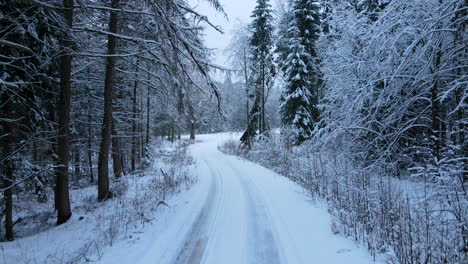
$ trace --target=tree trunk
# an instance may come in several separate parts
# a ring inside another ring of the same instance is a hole
[[[55,103],[51,103],[48,105],[49,109],[49,120],[51,121],[52,125],[52,130],[56,130],[55,123],[56,125],[58,117],[57,119],[56,103],[54,102]],[[58,164],[57,151],[58,153],[57,146],[57,137],[53,137],[50,142],[50,151],[51,155],[52,163],[57,164]],[[53,189],[54,191],[54,209],[58,211],[58,201],[59,197],[57,195],[57,186],[55,185]],[[57,175],[57,171],[56,173],[57,168],[54,168],[54,174]],[[58,127],[57,130],[58,132]]]
[[[91,141],[89,137],[88,144],[88,171],[90,179],[90,183],[94,183],[94,179],[93,166],[92,158]]]
[[[38,149],[37,142],[35,139],[32,144],[32,157],[33,163],[37,163],[39,161],[38,158]]]
[[[77,184],[80,176],[80,150],[78,146],[75,146],[74,161],[74,183]]]
[[[440,124],[440,108],[438,98],[439,76],[435,75],[433,85],[431,89],[431,96],[432,112],[431,116],[432,140],[433,140],[432,151],[433,157],[438,161],[440,160],[441,142],[440,134],[441,129]],[[440,45],[439,45],[435,60],[435,64],[433,72],[437,72],[440,65],[441,55],[441,49]]]
[[[112,120],[112,151],[113,167],[114,175],[116,179],[120,178],[122,173],[123,168],[122,167],[122,161],[120,152],[118,132],[116,128],[116,120]]]
[[[175,138],[175,126],[173,122],[171,125],[171,135],[170,139],[171,137],[171,142],[174,142]]]
[[[64,50],[65,54],[62,55],[61,60],[60,91],[60,103],[58,135],[58,162],[56,172],[56,207],[58,214],[57,221],[57,225],[64,223],[71,217],[71,212],[69,196],[69,181],[68,176],[69,154],[69,134],[70,112],[71,88],[71,79],[72,57],[70,53],[73,43],[69,37],[70,36],[64,36],[61,41],[61,45]],[[71,28],[73,24],[73,0],[64,0],[63,4],[65,8],[63,12],[69,28]]]
[[[264,134],[262,133],[265,132],[265,90],[266,86],[265,79],[265,67],[266,66],[262,65],[262,81],[261,100],[261,122],[260,120],[261,125],[261,129],[260,134]]]
[[[111,56],[108,56],[106,65],[104,89],[104,114],[102,131],[98,164],[98,201],[106,200],[112,196],[109,190],[108,165],[111,140],[112,128],[113,94],[113,89],[115,78],[115,57]],[[118,19],[117,11],[110,11],[109,33],[117,33]],[[107,54],[111,55],[116,53],[116,44],[117,40],[115,36],[111,35],[108,35],[108,49]],[[119,5],[119,0],[112,0],[111,5],[112,8],[117,9]]]
[[[191,122],[190,133],[190,138],[191,140],[195,140],[195,122]]]
[[[13,127],[12,123],[7,121],[4,126],[5,131],[4,132],[2,143],[2,151],[3,151],[1,160],[4,160],[3,169],[4,177],[2,177],[2,183],[3,183],[1,187],[5,189],[3,193],[5,201],[5,231],[6,239],[10,241],[14,240],[13,231],[13,210],[12,189],[12,185],[14,181],[13,174],[14,166],[13,162],[9,157],[13,150]],[[3,105],[4,109],[3,112],[5,119],[13,119],[11,116],[11,102],[6,93],[2,96],[6,98],[0,102],[7,102]]]
[[[92,142],[91,123],[91,113],[92,112],[88,111],[88,140],[87,144],[88,152],[88,171],[90,179],[90,183],[94,183],[93,165],[92,156]],[[90,103],[90,99],[88,102]]]
[[[150,96],[150,89],[148,86],[147,93],[147,109],[146,132],[146,146],[148,147],[150,136],[150,101],[151,103]],[[150,77],[151,76],[148,76],[148,80]]]
[[[249,80],[247,62],[247,53],[245,49],[243,51],[244,71],[245,85],[246,85],[245,89],[246,95],[246,126],[247,130],[249,130],[250,122],[250,110],[249,103],[250,97],[249,84]],[[244,139],[246,140],[245,144],[250,150],[250,137],[248,137]]]
[[[88,136],[87,144],[88,152],[88,171],[90,179],[90,183],[94,183],[93,165],[92,156],[92,130],[91,123],[92,119],[91,108],[92,103],[91,100],[91,95],[89,87],[89,83],[87,83],[88,104],[88,115],[87,119],[88,123],[88,130],[87,128]],[[88,76],[90,76],[90,70],[88,66],[87,73],[88,71]]]
[[[142,160],[144,154],[145,136],[143,126],[144,128],[143,123],[144,119],[143,116],[144,102],[143,97],[143,93],[140,93],[140,107],[138,113],[138,121],[139,119],[138,126],[138,130],[139,136],[138,134],[139,144],[138,163],[136,164],[141,164],[141,160]]]
[[[139,60],[137,60],[136,63],[135,80],[133,90],[133,102],[132,109],[133,113],[132,128],[132,141],[131,160],[131,170],[134,171],[136,170],[136,166],[137,146],[137,98],[138,78],[139,64]]]

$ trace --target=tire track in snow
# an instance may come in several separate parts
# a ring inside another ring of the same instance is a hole
[[[220,189],[222,179],[217,175],[204,159],[202,160],[210,171],[211,177],[211,185],[204,205],[202,209],[193,224],[185,240],[184,246],[180,250],[174,263],[179,264],[194,264],[201,263],[208,243],[210,238],[210,235],[216,222],[216,219],[219,213],[223,195]],[[215,206],[216,202],[218,206]]]
[[[270,224],[270,228],[276,240],[276,243],[280,245],[277,247],[281,261],[278,263],[310,263],[302,260],[299,254],[296,254],[296,252],[300,252],[297,247],[296,242],[291,234],[288,230],[288,226],[284,220],[283,215],[279,214],[273,215],[270,211],[266,205],[272,205],[269,198],[269,194],[264,191],[254,180],[249,178],[248,173],[242,173],[238,168],[238,167],[232,164],[232,160],[230,156],[223,153],[228,161],[230,167],[234,168],[238,173],[239,175],[243,175],[242,178],[257,197],[262,200],[264,207],[267,219],[276,219],[276,225],[271,221],[266,221]],[[282,227],[283,234],[279,234],[276,229],[278,226]],[[289,247],[289,254],[285,254],[285,248]],[[291,249],[295,253],[291,255]]]
[[[257,190],[251,181],[244,177],[248,177],[235,166],[231,162],[227,157],[225,160],[231,170],[234,171],[237,178],[240,182],[246,196],[248,211],[248,239],[247,243],[250,250],[250,255],[249,263],[260,263],[277,264],[282,263],[282,255],[280,249],[277,245],[277,239],[274,233],[274,229],[270,221],[271,216],[264,202],[256,193]]]

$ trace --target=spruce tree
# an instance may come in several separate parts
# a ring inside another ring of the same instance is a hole
[[[285,64],[285,88],[283,94],[283,101],[280,107],[280,111],[282,116],[282,121],[285,126],[293,129],[296,135],[297,144],[309,138],[319,117],[317,106],[318,102],[318,88],[320,84],[320,74],[315,44],[320,32],[319,5],[315,2],[304,0],[296,0],[293,6],[293,17],[288,32],[291,37],[289,43],[288,55]]]
[[[290,0],[286,3],[285,10],[280,15],[279,22],[277,26],[277,32],[275,53],[277,54],[276,58],[276,62],[279,70],[284,73],[286,72],[287,68],[286,60],[289,54],[289,48],[290,44],[289,42],[292,37],[290,34],[289,28],[290,24],[293,19],[292,5],[292,1]]]
[[[250,112],[250,118],[248,126],[245,132],[241,138],[242,144],[250,146],[252,138],[256,136],[256,129],[261,134],[266,131],[266,118],[265,114],[266,94],[268,90],[272,85],[275,74],[275,69],[273,53],[273,28],[272,19],[273,21],[271,6],[268,0],[258,0],[252,15],[254,19],[251,26],[253,33],[250,42],[251,49],[252,73],[253,84],[255,91],[254,102]]]

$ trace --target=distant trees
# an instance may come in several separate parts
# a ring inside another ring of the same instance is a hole
[[[258,1],[252,15],[253,21],[249,32],[242,35],[250,35],[250,43],[246,46],[242,41],[238,32],[230,47],[231,55],[236,53],[238,59],[233,61],[235,65],[245,73],[244,81],[247,87],[252,86],[254,94],[247,93],[247,97],[253,97],[253,102],[248,113],[248,125],[241,139],[242,144],[250,148],[253,140],[258,133],[263,134],[268,127],[265,109],[266,102],[273,86],[277,75],[281,72],[283,90],[282,101],[280,108],[283,125],[293,130],[296,135],[294,141],[298,144],[309,138],[316,124],[319,120],[318,100],[319,96],[319,87],[322,83],[320,69],[320,62],[317,52],[316,43],[321,32],[320,15],[320,6],[318,2],[312,1],[296,1],[286,2],[280,15],[280,20],[275,30],[271,7],[267,1]],[[246,64],[250,64],[250,71],[246,70]],[[249,108],[249,100],[247,100],[247,108]],[[237,49],[233,46],[237,43]]]
[[[157,117],[164,114],[170,117],[167,122],[172,129],[172,134],[180,134],[182,130],[188,128],[187,123],[202,119],[203,110],[195,105],[201,101],[205,102],[205,107],[219,108],[220,96],[217,86],[210,78],[209,52],[202,44],[200,23],[215,27],[205,17],[194,10],[184,1],[98,1],[48,0],[0,1],[0,105],[1,177],[0,216],[5,219],[5,238],[11,241],[14,237],[13,194],[26,194],[42,201],[46,201],[54,188],[58,224],[66,222],[72,214],[68,191],[71,184],[76,185],[94,184],[97,166],[98,200],[102,201],[111,197],[110,189],[109,164],[116,178],[145,166],[144,159],[153,137],[161,133]],[[208,0],[218,12],[223,12],[217,0]]]
[[[250,123],[250,103],[252,91],[252,71],[254,70],[252,67],[252,61],[250,43],[250,35],[249,26],[246,24],[237,24],[235,30],[234,28],[233,37],[229,45],[225,52],[228,55],[230,62],[235,69],[237,74],[243,82],[245,93],[245,127],[248,127]]]

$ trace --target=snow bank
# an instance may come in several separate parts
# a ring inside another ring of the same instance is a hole
[[[35,222],[36,226],[30,227],[30,234],[23,232],[24,237],[11,242],[0,242],[0,263],[79,263],[97,261],[105,254],[109,246],[126,241],[132,241],[149,225],[157,219],[159,211],[167,210],[173,195],[190,188],[197,179],[192,168],[193,160],[186,152],[186,145],[174,144],[159,142],[163,145],[153,146],[153,153],[149,168],[143,171],[122,177],[119,181],[114,181],[111,186],[112,192],[118,196],[104,202],[98,203],[96,185],[77,189],[70,189],[73,216],[66,224],[55,226],[55,216],[53,212],[53,199],[46,204],[40,204],[29,200],[29,210],[19,210],[18,214],[28,218],[38,217]]]

